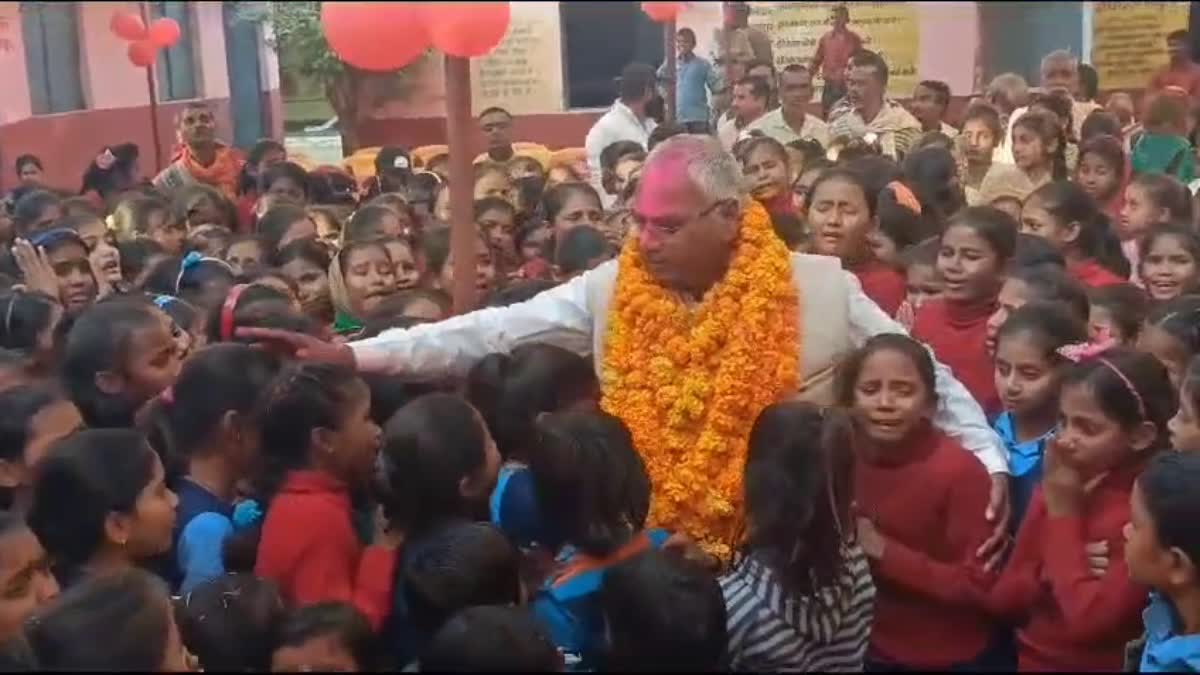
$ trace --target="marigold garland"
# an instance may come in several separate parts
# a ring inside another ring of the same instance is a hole
[[[630,237],[621,255],[616,288],[609,314],[603,368],[603,409],[625,421],[646,466],[654,487],[650,523],[688,534],[709,552],[727,561],[741,525],[742,478],[750,428],[762,409],[797,390],[800,343],[797,326],[799,298],[792,279],[789,251],[772,230],[769,214],[752,200],[743,213],[738,240],[726,276],[706,293],[699,305],[690,308],[679,295],[657,283],[642,262],[635,237]]]

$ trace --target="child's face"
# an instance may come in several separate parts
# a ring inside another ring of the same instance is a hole
[[[278,244],[278,248],[282,248],[292,242],[308,238],[314,238],[318,235],[316,224],[311,218],[306,216],[290,224]]]
[[[357,382],[346,404],[346,409],[337,429],[330,434],[329,447],[333,450],[329,461],[333,464],[327,467],[331,472],[354,485],[363,485],[369,478],[374,468],[376,456],[379,450],[382,434],[380,427],[371,418],[371,393],[364,383]]]
[[[219,259],[229,246],[229,234],[222,228],[211,226],[205,226],[209,229],[194,231],[190,237],[190,247],[205,256]]]
[[[1144,188],[1136,183],[1131,183],[1126,187],[1124,204],[1122,208],[1116,230],[1120,239],[1125,240],[1135,239],[1143,235],[1156,225],[1167,221],[1169,216],[1165,209],[1157,207],[1152,201]]]
[[[598,200],[593,199],[590,194],[575,191],[570,193],[554,220],[553,225],[555,233],[560,237],[575,227],[586,225],[599,229],[604,219],[604,215],[601,205]]]
[[[1196,392],[1190,390],[1189,383],[1185,381],[1180,389],[1179,398],[1180,403],[1176,414],[1168,423],[1172,447],[1178,451],[1200,451],[1200,412],[1196,408],[1195,402]]]
[[[1055,409],[1057,392],[1059,384],[1059,371],[1055,364],[1049,360],[1043,350],[1025,333],[1016,333],[999,340],[995,357],[994,381],[996,389],[1000,396],[1005,409],[1018,417],[1041,414]]]
[[[1032,197],[1025,204],[1021,211],[1020,224],[1020,232],[1040,237],[1046,240],[1057,250],[1061,252],[1070,246],[1078,237],[1080,228],[1078,224],[1061,225],[1056,218],[1043,207],[1038,199]]]
[[[154,320],[134,331],[131,337],[128,360],[119,393],[125,398],[139,405],[155,397],[175,383],[181,368],[178,347],[174,333],[177,329],[165,313],[154,309]]]
[[[504,209],[485,210],[477,220],[477,225],[484,234],[495,251],[499,252],[507,258],[515,260],[516,254],[515,245],[513,237],[515,226],[513,212]]]
[[[176,517],[175,510],[178,503],[177,496],[166,486],[164,469],[160,460],[155,453],[153,471],[151,479],[139,494],[132,514],[121,514],[115,516],[126,538],[123,547],[131,558],[142,559],[161,554],[170,549]]]
[[[0,538],[0,639],[8,640],[20,633],[27,618],[41,605],[59,594],[59,586],[50,571],[48,556],[35,535],[27,528],[22,526],[14,529]]]
[[[473,199],[477,201],[486,197],[497,197],[513,203],[513,187],[506,172],[497,170],[498,171],[489,171],[480,177],[475,183],[474,188]]]
[[[300,645],[282,646],[276,649],[272,657],[271,672],[282,673],[307,672],[360,672],[360,666],[351,652],[335,635],[325,635],[312,638]]]
[[[1125,335],[1111,312],[1110,308],[1092,303],[1089,309],[1088,328],[1089,341],[1099,343],[1111,339],[1122,345],[1129,345],[1131,341],[1130,336]]]
[[[936,265],[939,277],[943,280],[943,295],[949,301],[962,303],[975,302],[994,297],[1003,282],[1001,264],[995,251],[988,241],[970,227],[963,225],[955,225],[947,229],[942,237]]]
[[[289,177],[277,177],[265,193],[289,200],[302,205],[306,203],[305,187],[299,184]]]
[[[1164,234],[1155,237],[1145,255],[1140,262],[1140,274],[1145,288],[1152,300],[1161,302],[1175,298],[1194,289],[1200,279],[1200,270],[1193,255],[1176,236]]]
[[[210,195],[202,195],[195,198],[187,210],[186,224],[190,227],[196,227],[207,224],[212,224],[228,226],[218,206]]]
[[[496,280],[496,270],[489,246],[481,237],[477,237],[475,264],[475,288],[480,295],[485,294],[493,288]],[[442,290],[450,291],[454,286],[454,274],[455,262],[453,253],[451,253],[445,262],[438,280],[439,286]]]
[[[1130,497],[1130,521],[1122,528],[1125,541],[1124,556],[1129,572],[1130,579],[1139,584],[1159,590],[1168,590],[1179,585],[1180,581],[1192,579],[1191,561],[1182,561],[1159,541],[1156,525],[1146,505],[1141,485],[1139,481],[1134,484]]]
[[[1018,223],[1021,221],[1022,207],[1022,202],[1014,197],[1001,197],[992,201],[989,205],[1009,215]]]
[[[1135,436],[1106,414],[1087,383],[1073,383],[1063,386],[1059,406],[1059,430],[1054,440],[1062,461],[1088,479],[1115,468],[1129,459],[1135,448]]]
[[[920,307],[924,302],[941,296],[943,288],[940,280],[933,265],[914,264],[907,267],[906,276],[907,300],[914,310]]]
[[[761,143],[747,154],[743,163],[743,173],[749,183],[752,196],[761,201],[771,200],[788,191],[789,185],[789,171],[787,161],[765,143]]]
[[[318,238],[336,248],[336,246],[341,234],[341,226],[325,214],[315,213],[312,218],[317,227]]]
[[[1120,177],[1116,168],[1094,151],[1084,155],[1079,161],[1077,169],[1076,180],[1084,190],[1096,200],[1101,203],[1106,202],[1116,194],[1120,186]]]
[[[1148,353],[1156,358],[1166,367],[1172,383],[1175,388],[1180,387],[1181,380],[1191,356],[1186,347],[1182,342],[1160,327],[1152,325],[1145,325],[1140,333],[1137,343],[1137,350]]]
[[[926,419],[932,415],[933,408],[929,391],[910,357],[894,350],[882,349],[871,354],[864,361],[855,383],[853,408],[860,425],[872,440],[880,444],[893,444],[903,440]]]
[[[523,240],[520,252],[523,260],[526,262],[533,260],[542,256],[543,249],[553,233],[550,227],[544,226],[538,228],[532,232]]]
[[[48,261],[57,276],[60,301],[68,314],[74,315],[89,307],[96,299],[98,292],[97,283],[93,275],[88,254],[84,246],[72,243],[59,246],[47,254]]]
[[[395,269],[386,250],[378,246],[366,246],[353,251],[347,256],[343,274],[349,303],[358,318],[368,317],[385,300],[393,295],[396,291]]]
[[[854,262],[862,260],[870,250],[868,236],[877,226],[876,220],[871,217],[862,188],[850,182],[838,179],[831,179],[820,183],[813,195],[808,210],[808,219],[812,233],[813,251],[818,254],[838,257],[845,261]]]
[[[166,212],[161,212],[161,216],[157,214],[150,215],[151,223],[147,230],[149,238],[159,244],[168,255],[175,256],[182,255],[186,243],[187,231],[185,224],[169,222]]]
[[[980,119],[972,119],[965,122],[962,133],[965,141],[965,153],[968,160],[976,164],[990,164],[997,140],[994,136],[990,127]]]
[[[262,248],[257,241],[250,240],[235,243],[230,246],[226,254],[226,262],[230,265],[237,276],[249,276],[255,274],[262,266],[263,253]]]
[[[631,158],[627,158],[620,159],[614,168],[613,175],[613,183],[617,195],[623,195],[630,182],[640,173],[644,160]]]
[[[1005,280],[997,296],[997,307],[986,323],[986,345],[988,353],[994,355],[996,346],[995,339],[999,329],[1012,313],[1029,302],[1031,293],[1027,284],[1019,279],[1011,278]]]
[[[1014,128],[1013,135],[1013,146],[1012,150],[1015,163],[1023,172],[1042,167],[1046,165],[1053,149],[1046,147],[1041,137],[1026,127],[1019,126]]]
[[[384,245],[394,266],[397,289],[403,290],[415,287],[418,283],[420,275],[411,248],[401,240],[390,240]]]
[[[895,265],[899,256],[899,250],[895,241],[880,229],[876,229],[869,235],[868,239],[871,249],[876,259],[889,265]]]
[[[287,276],[298,286],[298,299],[305,314],[324,321],[330,313],[330,304],[329,283],[327,271],[305,259],[295,258],[281,267],[281,272]]]

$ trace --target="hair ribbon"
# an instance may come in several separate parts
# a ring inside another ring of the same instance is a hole
[[[234,322],[234,313],[241,295],[249,286],[248,284],[239,284],[232,287],[226,297],[221,309],[220,318],[220,333],[222,340],[227,342],[233,340],[235,327]]]
[[[1131,380],[1114,364],[1102,355],[1109,349],[1115,345],[1115,340],[1110,338],[1096,343],[1083,343],[1067,345],[1059,348],[1056,352],[1065,358],[1075,363],[1088,360],[1095,359],[1117,376],[1137,403],[1139,415],[1142,420],[1148,419],[1147,410],[1143,398]]]
[[[922,211],[921,204],[911,189],[901,181],[892,181],[885,186],[890,189],[895,197],[897,203],[911,211],[917,215],[921,215]]]

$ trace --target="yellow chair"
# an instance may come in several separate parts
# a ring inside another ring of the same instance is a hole
[[[362,181],[375,175],[375,160],[381,148],[380,146],[361,148],[343,160],[343,167],[354,176],[356,180]]]
[[[448,146],[444,144],[420,146],[411,151],[410,155],[412,162],[414,168],[424,168],[428,162],[439,155],[448,154]]]
[[[298,165],[309,172],[313,171],[318,165],[315,161],[303,153],[296,152],[292,152],[287,155],[289,161]]]
[[[529,157],[539,162],[545,171],[549,168],[553,153],[545,145],[529,142],[516,142],[512,144],[514,152],[514,157]],[[490,160],[489,155],[485,152],[476,157],[473,161],[473,164],[479,164]]]

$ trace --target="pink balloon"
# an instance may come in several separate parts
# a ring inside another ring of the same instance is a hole
[[[130,44],[128,48],[128,58],[133,65],[140,67],[148,67],[154,64],[157,54],[157,46],[149,40],[138,40]]]
[[[160,48],[168,48],[173,46],[177,43],[181,36],[181,29],[178,23],[172,18],[164,17],[155,20],[150,25],[148,29],[148,38],[151,43]]]
[[[460,3],[429,3],[422,5],[425,15],[431,41],[434,47],[448,55],[466,58],[483,56],[492,51],[501,41],[507,32],[511,17],[510,2],[464,2]]]
[[[642,11],[653,20],[660,23],[664,23],[676,20],[680,12],[683,8],[680,2],[648,2],[642,2]]]
[[[136,13],[126,10],[118,10],[113,13],[110,22],[110,30],[120,38],[131,41],[140,40],[146,37],[147,29],[141,17]]]
[[[321,21],[326,40],[339,59],[352,66],[365,70],[384,72],[397,70],[419,58],[429,46],[429,39],[418,3],[394,2],[373,3],[363,2],[323,2],[321,6]]]

